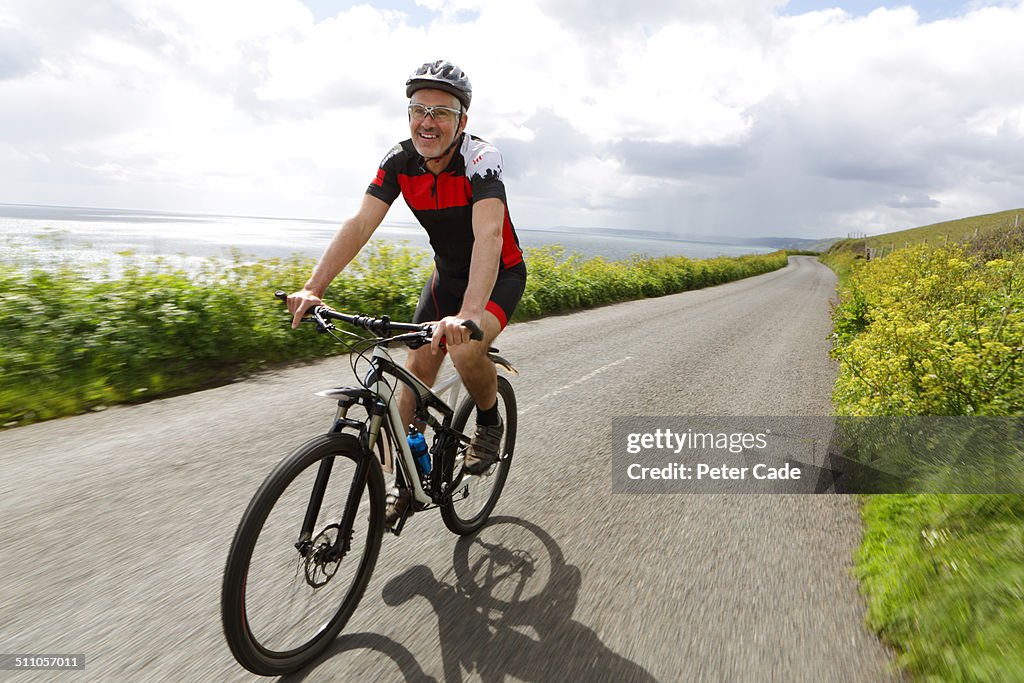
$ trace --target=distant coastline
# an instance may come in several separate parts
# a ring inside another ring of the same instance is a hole
[[[300,254],[318,256],[332,237],[340,221],[317,218],[299,218],[189,213],[136,209],[0,203],[0,254],[16,249],[30,249],[35,253],[48,248],[63,250],[62,261],[80,251],[80,258],[86,258],[85,252],[115,254],[127,251],[143,255],[177,255],[189,257],[217,257],[236,251],[262,258]],[[573,228],[533,229],[516,226],[523,247],[541,247],[555,244],[586,257],[599,256],[617,261],[635,255],[659,256],[678,255],[701,258],[771,252],[780,247],[750,239],[702,236],[692,238],[659,231],[606,228]],[[425,234],[417,224],[387,220],[375,234],[375,239],[404,242],[416,247],[430,248]]]

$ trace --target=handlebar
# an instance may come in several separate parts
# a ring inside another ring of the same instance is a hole
[[[379,318],[360,314],[352,315],[337,312],[324,305],[314,305],[304,313],[315,321],[319,330],[325,331],[332,328],[326,320],[338,320],[365,329],[380,337],[388,337],[393,331],[418,333],[398,341],[414,342],[418,339],[428,342],[433,335],[434,325],[427,323],[422,324],[394,322],[386,315]],[[461,324],[468,329],[472,340],[479,341],[483,339],[483,331],[473,320],[466,320]],[[273,296],[287,303],[287,294],[278,289]]]

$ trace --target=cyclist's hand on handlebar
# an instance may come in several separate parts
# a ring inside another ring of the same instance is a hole
[[[431,351],[433,355],[439,352],[442,339],[447,347],[468,343],[471,339],[471,330],[464,324],[468,322],[473,323],[457,316],[448,316],[435,323],[431,343]]]
[[[293,315],[292,326],[293,329],[298,328],[305,313],[311,308],[318,305],[322,305],[322,299],[307,289],[303,289],[288,295],[287,300],[288,311]]]

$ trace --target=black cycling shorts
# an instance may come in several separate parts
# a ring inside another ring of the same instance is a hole
[[[422,290],[421,296],[414,315],[413,322],[419,323],[439,320],[446,316],[455,315],[459,312],[468,283],[468,278],[457,277],[440,272],[435,269]],[[503,330],[525,291],[526,279],[526,270],[525,263],[521,262],[512,268],[500,270],[485,309],[495,315]]]

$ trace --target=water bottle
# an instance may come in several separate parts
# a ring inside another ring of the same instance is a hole
[[[424,435],[414,427],[410,427],[407,439],[419,473],[421,477],[429,474],[431,470],[431,461]]]

